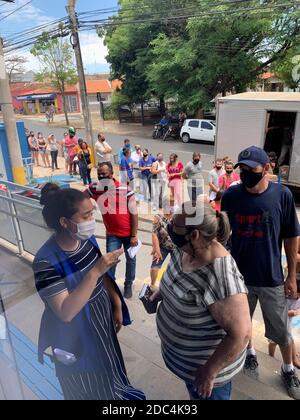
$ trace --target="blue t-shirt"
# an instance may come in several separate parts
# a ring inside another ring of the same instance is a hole
[[[127,177],[128,175],[129,180],[131,180],[134,178],[133,175],[133,162],[131,158],[127,159],[124,156],[121,160],[120,167],[121,167],[121,171],[127,172]]]
[[[250,194],[243,185],[234,186],[229,188],[225,193],[222,199],[222,210],[227,212],[230,220],[232,230],[231,247],[232,255],[245,279],[246,285],[256,287],[276,287],[284,284],[284,279],[281,260],[282,245],[283,239],[293,238],[300,236],[300,229],[295,204],[292,194],[289,189],[284,186],[270,182],[268,189],[262,194]]]
[[[151,155],[149,156],[148,156],[147,160],[144,160],[144,158],[141,159],[139,164],[140,168],[143,167],[152,167],[152,164],[157,160]],[[144,178],[146,178],[151,174],[151,170],[150,169],[141,172],[141,176]]]

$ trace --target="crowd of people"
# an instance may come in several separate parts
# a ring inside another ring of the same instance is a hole
[[[145,395],[129,383],[116,333],[131,322],[125,299],[132,298],[137,256],[132,251],[140,246],[138,209],[139,193],[154,211],[152,236],[151,301],[158,303],[157,324],[164,361],[169,370],[185,383],[191,399],[227,400],[231,398],[232,380],[243,368],[248,372],[257,372],[259,364],[251,336],[251,321],[258,302],[261,304],[271,356],[278,344],[283,358],[281,377],[289,395],[300,400],[300,383],[295,370],[300,364],[291,332],[290,319],[299,314],[297,280],[300,276],[300,229],[293,196],[287,188],[270,180],[272,169],[271,159],[264,150],[253,146],[241,152],[236,164],[228,156],[216,159],[209,174],[209,194],[205,194],[200,153],[196,152],[185,166],[173,152],[166,163],[162,152],[155,156],[126,139],[118,154],[120,177],[115,176],[115,169],[112,163],[113,151],[103,134],[99,134],[95,149],[97,165],[97,181],[91,179],[91,154],[87,142],[77,140],[75,133],[69,130],[63,141],[70,175],[75,173],[74,163],[77,159],[86,190],[82,192],[70,189],[60,190],[55,184],[47,184],[42,191],[41,201],[45,221],[54,234],[38,253],[33,264],[37,289],[45,305],[39,342],[40,358],[47,347],[52,347],[57,374],[66,399],[144,399]],[[106,233],[106,254],[102,254],[95,238],[96,223],[94,218],[92,201],[96,202],[102,214]],[[123,252],[126,257],[123,294],[116,284],[116,269]],[[31,147],[46,148],[42,137],[30,136]],[[157,275],[169,256],[170,260],[157,289]],[[287,261],[286,278],[282,268],[282,248],[284,244]],[[56,138],[50,136],[54,147]]]

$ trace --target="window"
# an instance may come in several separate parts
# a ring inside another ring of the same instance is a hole
[[[199,121],[190,121],[189,123],[189,127],[195,128],[199,128]]]
[[[66,95],[67,112],[71,112],[70,113],[74,112],[78,112],[78,105],[77,96],[69,95],[67,97]]]
[[[212,130],[213,128],[211,124],[207,122],[202,122],[201,124],[201,128],[203,129]]]

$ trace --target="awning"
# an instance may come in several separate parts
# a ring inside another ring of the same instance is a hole
[[[18,96],[17,95],[16,100],[20,101],[29,100],[35,100],[40,99],[51,100],[55,99],[55,95],[53,94],[41,94],[39,95],[32,95]]]

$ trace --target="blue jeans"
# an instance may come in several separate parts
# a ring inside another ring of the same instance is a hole
[[[130,241],[131,237],[125,237],[107,236],[107,252],[111,252],[119,249],[123,246],[125,251],[126,261],[125,285],[132,285],[135,279],[136,271],[136,256],[132,260],[128,255],[127,251],[131,246]],[[116,281],[115,273],[116,275],[116,265],[109,272]]]
[[[222,387],[214,388],[211,397],[206,400],[230,400],[231,398],[232,387],[232,383],[230,382],[228,383]],[[186,383],[186,384],[191,400],[205,400],[200,396],[199,396],[197,392],[194,391],[193,386],[191,383]]]

